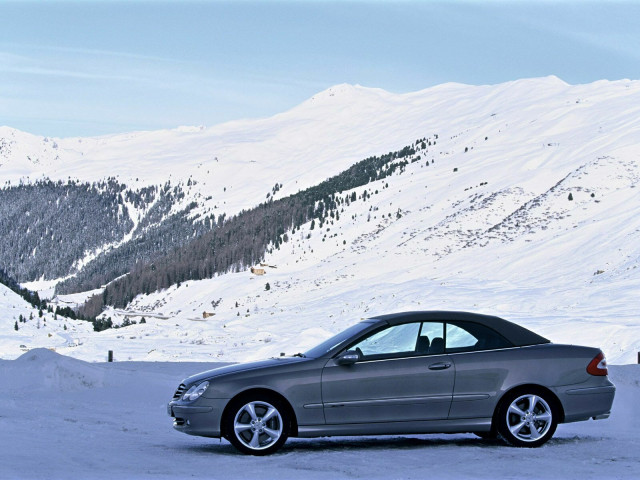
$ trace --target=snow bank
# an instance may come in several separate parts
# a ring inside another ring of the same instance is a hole
[[[103,386],[104,378],[104,370],[100,367],[70,357],[64,356],[43,348],[36,348],[22,355],[14,361],[1,361],[0,366],[0,387],[3,391],[36,392],[45,390],[63,392],[94,388]]]

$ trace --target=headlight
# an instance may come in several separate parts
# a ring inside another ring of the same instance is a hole
[[[195,385],[188,389],[186,393],[183,395],[182,400],[187,401],[194,401],[198,398],[205,392],[209,385],[208,380],[199,384]]]

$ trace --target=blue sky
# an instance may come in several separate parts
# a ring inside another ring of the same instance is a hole
[[[497,83],[521,78],[555,75],[570,83],[586,83],[601,79],[640,79],[640,2],[442,1],[230,1],[10,1],[0,0],[0,124],[42,135],[57,136],[95,135],[145,129],[173,128],[179,125],[211,125],[233,119],[268,116],[291,108],[321,90],[342,82],[382,88],[395,92],[415,91],[449,81],[473,84]]]

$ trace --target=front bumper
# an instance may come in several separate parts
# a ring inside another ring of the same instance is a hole
[[[173,425],[176,430],[191,435],[216,438],[220,438],[221,434],[221,419],[223,411],[227,401],[222,399],[206,399],[207,403],[195,406],[182,404],[180,402],[172,401],[167,405],[167,412],[174,420]]]

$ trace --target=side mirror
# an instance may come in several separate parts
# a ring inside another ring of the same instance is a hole
[[[337,359],[337,365],[351,365],[357,362],[360,358],[359,354],[356,351],[350,350],[341,354]]]

